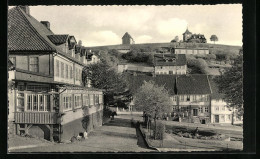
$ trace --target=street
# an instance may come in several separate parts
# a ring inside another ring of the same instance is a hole
[[[60,144],[56,143],[52,145],[35,147],[32,148],[16,149],[11,150],[10,152],[148,152],[153,150],[146,148],[141,138],[137,138],[136,132],[136,128],[131,128],[130,121],[129,119],[125,119],[115,118],[115,120],[110,122],[106,124],[101,127],[96,128],[93,132],[90,132],[88,139],[83,141],[79,141],[72,143],[64,144],[66,143]]]

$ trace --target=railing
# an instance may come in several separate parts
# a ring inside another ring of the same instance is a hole
[[[19,123],[34,124],[56,124],[57,122],[57,115],[53,112],[15,112],[15,123]]]

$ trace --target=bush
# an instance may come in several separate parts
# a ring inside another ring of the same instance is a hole
[[[164,123],[160,121],[160,123],[159,121],[156,125],[156,129],[154,126],[154,138],[156,139],[163,140],[163,139],[165,135],[165,127]]]

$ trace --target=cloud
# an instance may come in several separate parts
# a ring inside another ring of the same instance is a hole
[[[140,35],[142,36],[138,36],[135,40],[136,43],[147,43],[151,42],[151,41],[153,38],[151,36],[147,35]]]
[[[171,18],[167,20],[162,20],[157,23],[157,29],[160,34],[164,35],[168,36],[166,35],[172,35],[170,36],[177,35],[181,35],[185,30],[188,24],[188,22],[186,20],[182,19],[175,18]]]
[[[88,46],[106,45],[120,44],[121,43],[121,39],[117,34],[112,31],[106,30],[102,30],[104,31],[99,31],[93,32],[89,34],[87,39],[84,39],[83,44],[83,45]]]

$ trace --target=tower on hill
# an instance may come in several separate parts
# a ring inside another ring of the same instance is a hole
[[[126,32],[122,38],[122,44],[133,44],[136,42],[134,40],[128,32]]]

